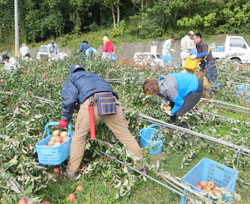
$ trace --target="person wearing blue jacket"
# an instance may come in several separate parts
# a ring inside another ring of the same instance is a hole
[[[87,40],[83,40],[83,42],[80,46],[80,52],[82,52],[83,58],[82,56],[82,60],[85,60],[86,55],[86,51],[91,47],[88,45],[88,41]]]
[[[161,107],[162,110],[168,114],[171,118],[171,122],[178,122],[178,125],[185,128],[189,128],[187,122],[180,122],[178,119],[179,116],[182,116],[193,108],[197,104],[201,97],[203,92],[203,86],[201,81],[194,74],[188,73],[172,73],[165,76],[160,76],[156,79],[147,79],[144,83],[143,88],[144,94],[149,95],[156,95],[160,96],[163,100]],[[169,109],[163,107],[170,101]]]
[[[88,134],[90,129],[89,122],[88,107],[92,100],[95,93],[108,92],[112,94],[115,98],[116,113],[112,115],[108,116],[100,116],[97,107],[96,103],[94,103],[94,120],[96,125],[99,121],[103,121],[112,131],[122,144],[126,146],[131,154],[138,159],[142,159],[143,157],[140,147],[137,142],[128,129],[128,124],[125,118],[121,107],[118,101],[118,95],[109,85],[103,78],[93,73],[87,72],[84,69],[82,65],[77,64],[70,67],[70,76],[66,80],[63,86],[62,91],[62,112],[61,119],[58,125],[62,128],[66,128],[68,124],[72,117],[73,113],[75,109],[79,110],[76,121],[75,126],[75,131],[74,135],[72,139],[70,150],[70,156],[67,168],[65,174],[68,178],[72,180],[76,180],[76,173],[78,170],[82,160],[85,150],[85,146]],[[143,170],[143,168],[138,162],[135,167],[139,170]]]

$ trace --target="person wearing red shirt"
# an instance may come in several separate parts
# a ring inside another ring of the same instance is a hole
[[[104,44],[103,55],[103,59],[107,59],[110,60],[112,55],[114,54],[114,50],[112,40],[111,42],[107,36],[104,36],[103,38]]]

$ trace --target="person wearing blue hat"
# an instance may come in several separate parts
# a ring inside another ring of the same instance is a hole
[[[80,52],[82,52],[83,58],[82,56],[82,60],[85,60],[86,52],[88,48],[89,50],[90,46],[88,45],[88,41],[87,40],[83,40],[82,44],[80,46]]]
[[[92,57],[90,58],[96,57],[98,53],[97,54],[97,50],[91,47],[87,49],[85,54],[86,54],[87,57]]]
[[[62,93],[62,110],[61,119],[58,125],[62,128],[66,128],[73,115],[74,109],[78,110],[77,118],[75,124],[75,131],[70,148],[70,158],[64,175],[69,179],[75,181],[77,178],[77,171],[78,171],[84,155],[86,142],[88,138],[88,134],[90,130],[91,140],[96,138],[92,135],[94,127],[99,121],[103,121],[112,131],[117,139],[126,147],[136,160],[142,159],[143,156],[139,145],[128,129],[128,124],[123,114],[123,110],[118,101],[118,95],[103,78],[93,73],[87,72],[82,65],[78,64],[71,66],[70,75],[66,80],[63,86]],[[135,168],[141,171],[146,170],[137,161]],[[102,101],[107,100],[109,101]]]

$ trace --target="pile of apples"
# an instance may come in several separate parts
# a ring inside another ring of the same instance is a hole
[[[49,142],[48,145],[44,145],[47,146],[58,146],[63,143],[67,141],[67,139],[68,133],[66,131],[60,132],[60,130],[57,130],[53,131],[53,137],[51,137]]]
[[[220,188],[215,186],[215,183],[212,181],[208,181],[208,183],[206,183],[206,182],[202,180],[197,184],[194,186],[199,189],[208,193],[212,193],[215,196],[219,197],[223,194],[221,193],[225,193],[225,188],[223,187]]]

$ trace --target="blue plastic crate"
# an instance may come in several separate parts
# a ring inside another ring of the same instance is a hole
[[[249,97],[250,93],[250,87],[247,85],[241,84],[239,85],[238,85],[236,89],[236,93],[235,96],[240,97],[241,97],[241,93],[242,95],[245,91],[247,95],[243,97],[244,100],[248,102],[250,102],[250,95]]]
[[[43,132],[42,140],[35,145],[38,156],[38,160],[40,164],[47,165],[58,165],[65,161],[69,156],[69,152],[70,148],[71,140],[73,136],[72,127],[69,123],[68,125],[68,140],[58,146],[44,146],[42,145],[47,145],[53,135],[51,133],[50,135],[49,128],[51,126],[56,126],[60,124],[57,122],[49,122],[45,127],[44,134]],[[46,135],[46,139],[45,137]]]
[[[141,130],[140,131],[140,143],[142,147],[149,148],[150,152],[150,154],[154,155],[158,154],[162,151],[163,147],[163,143],[165,142],[165,139],[162,140],[161,132],[155,128],[153,127],[157,127],[161,128],[162,127],[158,124],[153,124],[149,126],[148,127]]]
[[[203,180],[207,182],[210,181],[213,181],[217,187],[223,187],[229,192],[233,194],[235,187],[238,175],[238,172],[235,170],[217,162],[207,158],[204,158],[194,167],[182,178],[182,182],[188,185],[189,185],[195,190],[201,192],[199,191],[202,191],[194,186],[199,183],[202,179]],[[232,198],[225,195],[224,194],[226,201],[230,202]],[[185,204],[184,200],[186,199],[182,198],[181,204]]]

